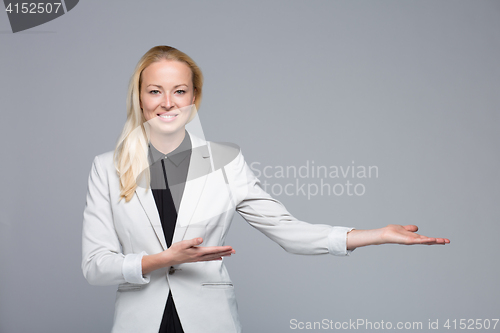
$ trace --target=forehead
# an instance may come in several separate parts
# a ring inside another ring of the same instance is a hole
[[[157,84],[161,85],[168,84],[184,84],[188,85],[192,84],[192,71],[186,63],[178,61],[172,60],[161,60],[151,64],[142,71],[141,78],[143,84]]]

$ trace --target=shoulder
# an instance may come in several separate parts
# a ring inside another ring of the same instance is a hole
[[[210,142],[210,148],[214,163],[214,168],[218,169],[229,164],[234,161],[241,156],[241,151],[240,147],[236,144],[227,142]]]
[[[93,161],[93,165],[92,168],[99,173],[102,172],[106,172],[106,173],[110,170],[115,170],[114,163],[114,151],[109,151],[104,153],[103,153],[96,156],[95,157]]]
[[[96,156],[94,160],[94,163],[98,162],[100,164],[104,166],[105,165],[113,165],[113,163],[114,151],[110,151],[103,153]]]

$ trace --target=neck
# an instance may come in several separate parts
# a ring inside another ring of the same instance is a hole
[[[175,150],[181,144],[184,139],[185,135],[185,130],[181,130],[183,131],[178,131],[178,133],[174,133],[170,134],[160,133],[153,131],[150,136],[150,140],[152,145],[159,151],[164,154],[167,154]]]

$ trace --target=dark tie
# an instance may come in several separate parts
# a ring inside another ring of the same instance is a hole
[[[158,198],[161,203],[161,209],[159,209],[159,213],[166,242],[167,246],[170,247],[172,242],[173,236],[174,231],[177,218],[177,213],[170,189],[168,183],[164,159],[161,159],[163,173],[165,184],[165,189],[157,190],[156,191],[160,198]]]
[[[170,247],[172,242],[177,216],[177,212],[175,206],[168,183],[164,159],[161,160],[165,184],[165,189],[152,189],[153,194],[158,210],[167,246]],[[184,333],[175,306],[171,292],[169,292],[167,302],[165,307],[162,321],[160,326],[159,333]]]

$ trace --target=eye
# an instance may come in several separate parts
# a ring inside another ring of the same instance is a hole
[[[151,90],[150,93],[153,94],[158,94],[161,92],[158,90]]]
[[[185,92],[185,90],[176,90],[176,92],[174,93],[179,94],[184,94]]]

